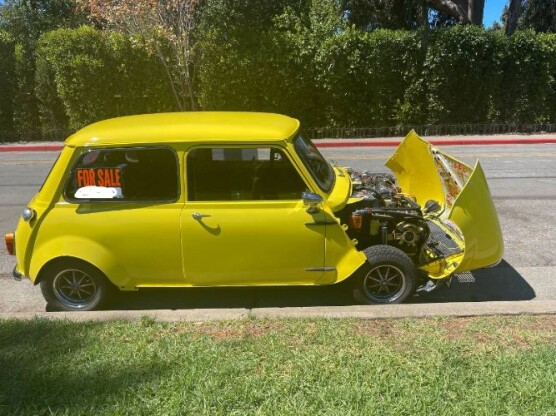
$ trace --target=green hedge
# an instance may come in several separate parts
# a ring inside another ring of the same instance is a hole
[[[280,112],[300,118],[306,126],[352,126],[371,127],[433,123],[515,123],[556,122],[556,35],[522,31],[508,38],[497,32],[466,25],[429,31],[401,31],[381,30],[369,32],[346,26],[333,2],[315,2],[308,8],[307,3],[284,0],[251,8],[253,0],[243,0],[233,7],[225,0],[211,0],[196,33],[197,49],[202,51],[196,73],[196,97],[202,110],[239,110]],[[94,121],[119,115],[174,110],[174,102],[164,69],[156,56],[151,54],[140,39],[85,27],[75,29],[60,29],[41,36],[36,55],[36,88],[43,131],[66,128],[75,129]],[[0,37],[0,53],[4,53],[4,44]]]
[[[427,89],[428,123],[482,123],[499,120],[500,91],[503,73],[502,65],[507,55],[504,35],[499,32],[487,31],[475,26],[459,27],[448,30],[440,30],[433,32],[424,65],[424,81]]]
[[[121,115],[173,110],[173,98],[163,67],[157,58],[148,53],[147,49],[139,39],[111,32],[104,32],[83,26],[77,29],[60,29],[47,33],[41,37],[37,51],[36,91],[40,102],[39,107],[43,125],[47,128],[60,128],[66,123],[71,130],[99,120]]]
[[[198,97],[201,108],[283,112],[302,119],[306,126],[358,126],[373,127],[411,124],[488,123],[519,123],[556,122],[555,85],[556,35],[523,31],[506,38],[500,31],[486,30],[476,26],[464,26],[426,31],[400,31],[380,30],[369,32],[346,26],[337,9],[329,2],[310,2],[310,7],[295,6],[306,2],[291,1],[279,8],[274,3],[261,12],[262,22],[222,0],[208,1],[209,10],[204,14],[200,41],[203,54],[199,68]],[[248,8],[256,0],[242,0],[242,8]]]
[[[422,94],[417,93],[418,84],[422,74],[422,67],[425,56],[421,33],[415,32],[382,30],[368,33],[355,30],[348,30],[343,33],[332,37],[322,45],[320,68],[322,72],[321,78],[328,103],[327,114],[328,124],[338,126],[389,126],[402,122],[413,122],[419,119],[423,110],[419,105]]]
[[[13,105],[15,90],[15,43],[11,37],[6,33],[0,31],[0,112],[0,131],[8,131],[13,129]]]
[[[556,112],[553,104],[555,87],[556,65],[556,34],[536,34],[532,31],[517,32],[507,40],[506,47],[507,52],[505,57],[503,69],[504,77],[502,84],[502,102],[500,108],[502,115],[502,120],[508,120],[525,123],[536,122],[556,122]]]

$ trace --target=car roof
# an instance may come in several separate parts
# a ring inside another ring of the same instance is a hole
[[[300,124],[298,120],[287,116],[269,113],[245,112],[173,112],[128,116],[115,118],[102,121],[87,126],[70,136],[64,143],[69,146],[87,146],[135,144],[171,143],[188,142],[221,142],[232,141],[236,142],[265,141],[275,141],[290,138],[298,129]]]

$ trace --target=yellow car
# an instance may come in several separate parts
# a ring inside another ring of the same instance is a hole
[[[332,285],[351,278],[357,300],[366,303],[400,303],[418,290],[429,290],[456,273],[498,264],[504,249],[497,215],[480,164],[472,168],[456,160],[421,139],[411,131],[387,163],[395,176],[352,171],[326,161],[311,141],[301,135],[299,121],[276,113],[192,112],[121,117],[92,124],[70,136],[41,189],[25,209],[15,233],[6,234],[7,249],[16,255],[15,279],[25,276],[40,287],[50,306],[63,310],[91,310],[100,307],[114,288],[125,291],[148,287],[313,285]]]

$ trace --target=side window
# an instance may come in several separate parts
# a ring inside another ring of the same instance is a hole
[[[264,200],[285,200],[300,199],[302,194],[306,189],[306,185],[289,160],[281,150],[272,148],[204,148],[191,150],[188,154],[187,161],[188,200],[194,201]]]
[[[177,158],[173,150],[165,148],[128,148],[124,149],[103,149],[93,150],[85,153],[78,159],[71,172],[71,176],[66,186],[65,195],[68,200],[108,200],[131,201],[169,201],[176,200],[179,195]]]

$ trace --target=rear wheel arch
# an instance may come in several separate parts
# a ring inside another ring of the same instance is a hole
[[[105,272],[95,265],[83,259],[71,256],[61,256],[52,259],[45,263],[40,269],[34,282],[34,286],[42,282],[47,275],[49,271],[57,267],[64,266],[62,265],[74,262],[84,264],[88,267],[92,267],[102,274],[107,281],[109,283],[113,286],[116,287],[113,282],[112,283]]]
[[[114,256],[106,246],[96,241],[91,239],[73,235],[63,235],[56,238],[41,240],[34,250],[29,261],[29,269],[28,274],[34,283],[38,283],[42,280],[45,268],[59,261],[72,260],[82,261],[89,264],[97,269],[101,272],[115,285],[121,288],[133,288],[135,285],[120,260]]]
[[[110,300],[116,288],[101,270],[89,263],[80,259],[72,257],[58,257],[45,264],[40,273],[40,289],[49,306],[55,310],[70,311],[85,311],[97,309]]]

